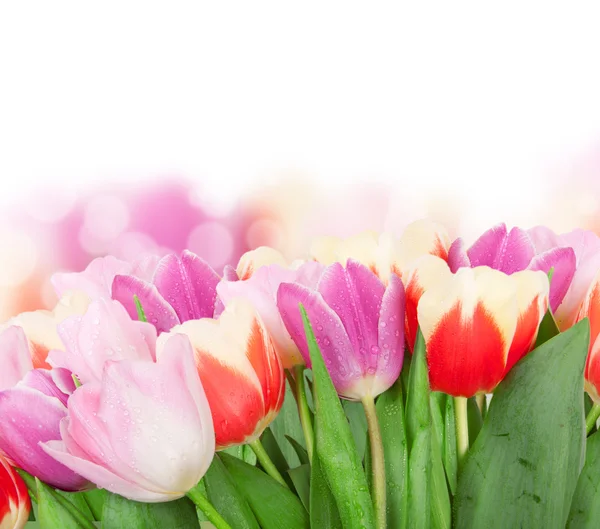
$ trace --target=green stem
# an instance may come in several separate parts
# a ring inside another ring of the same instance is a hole
[[[230,525],[226,522],[200,490],[197,485],[186,494],[194,503],[206,516],[211,523],[218,529],[232,529]]]
[[[287,369],[285,369],[285,373],[286,379],[292,392],[295,399],[296,401],[297,399],[297,394],[296,383],[293,374]]]
[[[457,447],[457,455],[459,470],[469,449],[468,415],[467,412],[467,398],[463,397],[454,397],[455,409],[455,418]]]
[[[289,488],[285,481],[270,458],[259,439],[257,439],[248,444],[252,449],[256,455],[258,460],[266,473],[287,488]]]
[[[376,525],[377,529],[385,529],[387,524],[386,517],[386,480],[385,471],[384,452],[379,422],[377,416],[374,398],[371,396],[364,396],[362,402],[366,416],[370,443],[372,471],[372,486],[373,500],[376,518]]]
[[[486,408],[486,396],[483,392],[479,394],[475,395],[475,400],[480,411],[482,419],[485,418]]]
[[[312,459],[314,447],[314,433],[311,410],[310,410],[307,399],[306,386],[304,374],[305,366],[301,365],[294,366],[295,388],[296,389],[295,393],[301,425],[303,430],[309,460],[312,464]]]
[[[600,405],[594,404],[586,418],[586,433],[589,434],[595,425],[597,421],[600,416]]]

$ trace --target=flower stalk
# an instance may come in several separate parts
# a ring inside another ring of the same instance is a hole
[[[591,409],[586,418],[586,434],[589,435],[595,425],[597,421],[600,416],[600,405],[594,404]]]
[[[252,449],[257,457],[258,460],[266,473],[285,487],[289,488],[287,484],[264,448],[260,440],[257,439],[249,443],[249,445]]]
[[[458,466],[461,468],[469,448],[468,416],[467,411],[467,397],[454,397],[455,409],[455,420],[456,430]]]
[[[364,408],[367,421],[371,452],[372,474],[372,494],[376,520],[376,527],[379,529],[385,529],[386,525],[386,483],[384,453],[380,427],[376,412],[375,402],[373,397],[369,395],[362,398],[362,404]]]
[[[232,529],[230,525],[225,520],[217,511],[202,492],[197,485],[186,494],[194,503],[206,516],[211,523],[218,529]]]
[[[307,400],[306,385],[304,374],[305,366],[301,365],[294,366],[295,388],[295,392],[300,420],[305,439],[309,462],[312,462],[314,446],[314,432],[311,413]]]

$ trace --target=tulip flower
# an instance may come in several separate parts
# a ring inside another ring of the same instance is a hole
[[[15,472],[4,458],[0,454],[0,528],[5,529],[20,529],[24,527],[28,520],[31,505],[29,495],[25,484],[19,475]]]
[[[155,347],[156,341],[156,330],[151,324],[132,320],[125,309],[119,302],[101,298],[91,304],[84,315],[69,318],[59,325],[58,332],[65,345],[63,349],[51,351],[48,357],[49,363],[55,368],[63,368],[74,374],[82,384],[101,380],[105,362],[125,359],[134,360],[154,361],[156,357]]]
[[[180,257],[174,254],[169,254],[159,261],[151,283],[133,275],[116,275],[112,284],[112,298],[121,302],[132,318],[137,318],[137,309],[133,296],[138,297],[144,310],[148,322],[154,325],[159,333],[167,331],[181,323],[191,320],[214,316],[215,306],[217,300],[216,287],[220,278],[207,263],[191,252],[185,250]]]
[[[457,397],[469,397],[483,393],[490,393],[504,377],[511,367],[534,346],[539,325],[548,307],[549,286],[547,276],[541,271],[523,271],[508,275],[488,267],[460,268],[457,273],[435,283],[424,292],[418,303],[418,322],[425,338],[430,383],[432,391],[441,391]]]
[[[29,352],[28,342],[22,329],[12,325],[0,334],[0,410],[0,452],[4,453],[15,465],[55,487],[70,491],[82,490],[89,487],[88,482],[47,455],[40,446],[42,442],[60,439],[59,423],[66,416],[68,395],[58,387],[74,391],[74,384],[69,373],[61,369],[50,371],[43,369],[33,369],[33,365]]]
[[[208,403],[194,365],[193,355],[189,341],[185,336],[173,336],[163,342],[157,363],[140,360],[108,361],[104,368],[101,382],[93,381],[79,387],[70,398],[68,415],[60,424],[62,441],[51,441],[41,445],[47,454],[100,487],[133,500],[145,502],[163,502],[178,499],[195,487],[210,465],[214,454],[214,432]]]
[[[589,289],[581,306],[577,318],[577,322],[585,318],[589,318],[590,324],[590,347],[585,369],[585,389],[596,404],[600,404],[600,273],[599,271]]]
[[[262,246],[244,253],[240,259],[235,270],[238,278],[243,281],[247,280],[263,266],[278,265],[284,268],[288,268],[288,263],[280,252],[270,247]]]
[[[322,237],[315,240],[311,248],[311,257],[321,263],[327,265],[337,262],[345,264],[348,259],[356,260],[366,266],[378,276],[380,280],[386,284],[391,273],[402,277],[405,271],[410,268],[414,261],[424,255],[431,254],[446,260],[450,243],[448,235],[444,227],[436,223],[426,220],[421,220],[413,223],[408,226],[399,240],[395,241],[391,234],[385,233],[379,236],[375,233],[367,231],[346,239],[342,239],[335,237]]]
[[[547,228],[540,226],[527,231],[536,248],[536,253],[540,253],[556,247],[569,247],[574,251],[576,260],[576,268],[573,278],[566,294],[555,312],[555,318],[560,329],[564,330],[570,327],[576,322],[578,313],[597,272],[600,268],[600,238],[594,232],[578,229],[561,235],[557,235]]]
[[[310,367],[310,358],[299,307],[300,302],[304,305],[312,325],[326,365],[338,393],[341,397],[351,400],[361,400],[366,396],[375,397],[389,388],[398,377],[402,367],[404,351],[404,290],[401,280],[391,273],[387,288],[370,269],[356,261],[348,260],[346,268],[336,262],[325,269],[316,289],[297,284],[284,283],[278,289],[278,305],[283,322]]]
[[[276,350],[285,368],[291,368],[296,365],[304,363],[303,359],[282,320],[277,305],[277,292],[281,283],[298,283],[311,288],[315,287],[324,267],[320,264],[315,262],[306,262],[295,270],[286,269],[277,264],[262,266],[247,279],[238,281],[221,281],[217,286],[217,292],[220,299],[226,304],[234,298],[243,297],[251,301],[262,320],[273,341]]]
[[[576,256],[574,250],[569,246],[557,244],[541,246],[534,244],[534,240],[528,231],[515,227],[508,231],[506,225],[502,223],[486,231],[469,249],[465,249],[464,242],[459,238],[452,245],[449,252],[448,262],[453,272],[463,267],[487,266],[508,274],[524,270],[541,270],[547,274],[553,269],[550,291],[550,306],[553,311],[557,310],[568,291],[574,276],[576,267]]]
[[[83,314],[87,308],[89,300],[85,294],[77,291],[64,294],[52,311],[42,310],[22,313],[12,318],[0,327],[0,332],[11,326],[17,326],[22,328],[25,334],[34,368],[51,368],[47,362],[47,356],[50,350],[62,348],[63,344],[57,332],[57,325],[72,315]]]
[[[206,318],[188,321],[159,336],[158,344],[162,343],[174,334],[180,333],[189,337],[195,354],[195,363],[211,409],[215,430],[217,450],[246,443],[251,443],[258,438],[275,417],[282,406],[285,390],[284,372],[278,355],[262,321],[250,303],[243,299],[235,299],[230,302],[217,320]]]

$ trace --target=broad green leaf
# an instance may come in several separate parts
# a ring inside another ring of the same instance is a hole
[[[300,445],[305,448],[304,436],[299,417],[296,401],[291,390],[288,383],[286,381],[286,392],[283,405],[275,420],[271,423],[270,428],[288,464],[288,468],[298,467],[301,463],[294,448],[286,442],[285,437],[288,436],[292,438]],[[307,385],[307,394],[310,393]]]
[[[82,493],[93,515],[95,520],[101,520],[102,512],[105,500],[108,493],[105,489],[94,489]]]
[[[271,430],[268,427],[263,433],[261,437],[261,442],[269,457],[283,478],[291,489],[294,490],[293,482],[287,474],[288,469],[290,468],[288,463]],[[283,442],[287,445],[287,442]]]
[[[374,514],[372,501],[369,492],[366,478],[347,419],[322,357],[305,310],[301,307],[305,331],[311,359],[314,384],[314,400],[316,409],[315,420],[315,450],[318,455],[321,468],[336,503],[344,529],[368,529],[374,527]]]
[[[594,434],[587,438],[586,458],[585,465],[579,477],[573,500],[567,525],[567,528],[580,529],[597,529],[600,525],[600,432]]]
[[[367,422],[363,406],[360,402],[356,402],[343,400],[342,405],[350,426],[350,429],[352,433],[360,460],[363,460],[367,443]]]
[[[202,480],[205,488],[207,498],[221,516],[233,527],[241,529],[259,529],[259,525],[249,505],[241,492],[237,489],[233,480],[226,469],[218,455],[214,457],[210,467]]]
[[[430,489],[431,493],[432,527],[442,529],[450,529],[451,523],[451,508],[449,495],[443,463],[442,454],[442,446],[434,426],[434,431],[431,437],[431,482]]]
[[[386,473],[387,519],[388,529],[405,529],[407,522],[407,498],[408,476],[408,454],[405,425],[403,396],[401,380],[399,379],[395,384],[378,398],[376,404],[377,413],[380,424],[384,453]]]
[[[38,507],[37,518],[41,529],[96,529],[93,521],[88,518],[71,502],[59,494],[53,489],[36,478]]]
[[[458,469],[456,427],[454,411],[454,398],[447,396],[445,405],[444,424],[444,443],[443,454],[444,466],[449,487],[452,495],[456,493]]]
[[[406,414],[407,434],[409,450],[411,450],[412,444],[421,430],[430,428],[431,420],[429,401],[429,393],[430,393],[426,360],[425,342],[422,334],[419,329],[417,335],[409,373],[407,392]]]
[[[446,394],[439,392],[430,392],[430,407],[433,431],[440,447],[442,447],[444,443],[444,421],[443,414],[445,410]]]
[[[552,338],[558,335],[560,332],[557,325],[555,320],[550,310],[548,310],[541,321],[535,346],[536,348]]]
[[[301,445],[292,437],[286,435],[285,438],[291,445],[294,449],[302,465],[309,464],[308,454],[305,448]]]
[[[308,512],[310,508],[310,482],[311,468],[309,464],[304,464],[288,471],[288,474],[293,482],[296,491],[302,503],[307,511]]]
[[[259,469],[246,463],[228,454],[220,453],[220,458],[239,490],[245,498],[263,529],[302,529],[310,527],[308,514],[300,501],[292,492]]]
[[[132,501],[115,494],[109,493],[105,501],[102,516],[102,529],[162,529],[166,528],[173,529],[198,529],[199,523],[194,504],[186,497],[174,501],[163,503],[145,503]]]
[[[96,519],[85,498],[83,493],[79,492],[75,493],[71,492],[65,492],[61,490],[56,489],[55,492],[62,497],[73,504],[86,518],[92,521]]]
[[[431,431],[428,429],[420,429],[413,440],[408,459],[408,483],[407,512],[408,516],[407,527],[416,529],[432,527],[431,522],[431,492],[430,488],[431,480]]]
[[[456,529],[480,527],[488,529],[512,527],[542,528],[548,529],[565,527],[577,481],[583,464],[585,435],[583,405],[583,371],[589,344],[589,322],[584,320],[567,331],[549,340],[518,363],[496,390],[482,429],[465,461],[465,465],[460,474],[454,504]]]
[[[256,465],[257,461],[256,455],[249,445],[239,445],[233,446],[222,451],[231,455],[238,458],[251,465]]]
[[[334,498],[322,471],[319,457],[316,453],[313,458],[310,481],[310,525],[311,529],[343,529],[338,509]]]

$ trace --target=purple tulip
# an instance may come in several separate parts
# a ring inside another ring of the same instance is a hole
[[[11,326],[0,334],[0,408],[0,449],[14,464],[52,486],[69,491],[83,490],[91,486],[87,481],[50,457],[41,447],[40,443],[60,439],[59,423],[67,414],[68,393],[75,389],[69,372],[62,369],[53,370],[33,369],[27,339],[21,327]]]
[[[459,238],[451,245],[448,256],[448,262],[452,272],[456,272],[459,268],[466,267],[488,266],[493,269],[509,274],[524,270],[542,271],[546,273],[553,269],[550,291],[550,306],[553,312],[557,310],[565,297],[573,279],[576,268],[576,256],[573,248],[566,244],[556,244],[544,246],[536,244],[532,232],[515,227],[508,231],[505,224],[501,223],[488,230],[469,248],[465,249],[464,241]]]
[[[403,284],[395,274],[391,274],[387,288],[377,276],[365,266],[353,260],[348,260],[346,268],[337,262],[326,268],[315,290],[298,284],[284,283],[278,289],[278,307],[287,329],[309,366],[310,360],[299,304],[304,304],[326,365],[338,394],[348,400],[361,400],[366,397],[375,397],[389,388],[398,378],[403,364],[404,348],[405,297]]]

